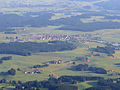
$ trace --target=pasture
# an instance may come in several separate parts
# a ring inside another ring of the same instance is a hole
[[[116,76],[112,76],[111,73],[105,74],[107,75],[93,73],[89,71],[74,71],[70,70],[71,66],[75,66],[73,64],[69,63],[69,64],[64,62],[70,61],[74,61],[76,57],[81,57],[90,54],[90,52],[88,49],[88,47],[78,47],[77,49],[70,51],[49,52],[45,52],[35,53],[31,55],[33,56],[28,56],[12,55],[6,54],[8,55],[2,54],[1,53],[0,57],[7,56],[11,56],[13,57],[12,60],[7,61],[3,61],[3,64],[0,65],[0,72],[5,72],[11,68],[12,68],[16,69],[16,75],[14,76],[5,76],[1,75],[0,78],[1,79],[14,80],[18,81],[20,80],[23,82],[35,80],[42,81],[42,80],[46,80],[48,79],[50,74],[51,74],[55,75],[59,77],[63,75],[69,75],[76,76],[74,75],[83,76],[100,76],[106,78],[116,78]],[[76,65],[81,64],[87,64],[91,66],[101,67],[106,69],[107,70],[111,70],[111,69],[115,72],[120,72],[120,67],[114,64],[119,63],[120,63],[120,52],[118,51],[116,51],[115,55],[114,53],[115,58],[113,58],[102,53],[95,53],[94,51],[94,54],[100,54],[100,56],[94,56],[89,58],[90,62],[75,61],[76,63]],[[28,28],[24,31],[19,31],[18,34],[11,35],[9,34],[5,34],[1,33],[0,38],[1,42],[10,42],[10,40],[6,40],[5,37],[15,37],[17,36],[21,38],[29,38],[29,41],[33,41],[36,39],[31,38],[30,34],[35,33],[47,33],[64,34],[68,35],[81,34],[86,34],[84,33],[79,31],[63,31],[55,30],[56,27],[50,26],[49,27],[39,28]],[[108,41],[112,41],[119,42],[116,40],[119,40],[119,30],[114,31],[112,30],[106,31],[102,30],[100,31],[91,32],[87,32],[85,33],[92,34],[96,36],[92,36],[95,37],[100,37],[104,40]],[[30,72],[34,70],[34,69],[29,68],[35,65],[41,65],[45,63],[54,60],[63,60],[63,63],[59,64],[49,64],[49,66],[47,67],[42,68],[38,68],[41,72],[41,74],[25,74],[25,73],[21,71],[17,71],[18,68],[27,72]],[[92,86],[97,81],[91,81],[89,82],[78,83],[79,88],[84,89]],[[84,46],[88,46],[94,48],[97,46],[104,46],[104,44],[102,44],[95,42],[85,42],[81,44]],[[45,42],[49,40],[47,40],[35,40],[38,42]],[[95,34],[98,33],[101,35],[95,35]],[[81,38],[85,38],[86,40],[86,37],[79,37]],[[6,85],[1,85],[1,87],[4,86]],[[114,35],[117,33],[117,36]],[[109,39],[106,38],[111,38],[111,40]],[[44,32],[43,31],[44,28]]]

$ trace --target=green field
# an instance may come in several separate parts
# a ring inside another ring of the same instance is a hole
[[[81,57],[89,54],[90,52],[87,47],[83,47],[86,46],[92,47],[100,46],[104,46],[104,44],[102,44],[95,42],[85,42],[80,44],[84,45],[76,49],[71,51],[53,52],[47,52],[35,53],[31,55],[33,56],[28,56],[10,55],[2,55],[1,53],[0,57],[7,56],[11,56],[13,57],[12,60],[2,62],[4,63],[0,65],[0,72],[4,72],[11,68],[17,69],[18,68],[19,68],[28,72],[28,71],[32,71],[34,70],[29,67],[32,67],[34,65],[40,65],[46,62],[54,60],[59,60],[59,59],[63,60],[63,64],[50,64],[49,67],[42,68],[38,69],[41,70],[41,74],[26,74],[18,70],[15,76],[0,76],[0,79],[15,80],[17,81],[20,80],[23,82],[37,80],[39,81],[46,80],[49,78],[49,74],[53,74],[59,76],[59,77],[63,75],[71,75],[75,76],[76,75],[81,76],[79,75],[88,76],[100,76],[106,78],[116,78],[116,76],[112,76],[110,75],[111,73],[106,74],[108,75],[96,74],[91,72],[79,71],[72,71],[68,69],[72,66],[74,65],[65,63],[64,62],[67,61],[75,60],[75,57]],[[113,70],[116,72],[120,72],[120,67],[119,67],[113,64],[120,63],[120,52],[118,51],[116,51],[115,55],[114,53],[115,58],[114,59],[111,57],[101,53],[98,53],[102,55],[100,56],[95,56],[90,58],[90,62],[86,62],[76,61],[76,65],[81,63],[83,64],[85,63],[90,65],[91,66],[101,67],[106,69],[107,70]],[[5,34],[1,34],[0,39],[1,42],[10,42],[10,40],[6,40],[5,37],[15,37],[17,36],[21,38],[29,38],[29,41],[34,41],[34,39],[28,34],[35,33],[52,33],[73,35],[76,34],[83,34],[83,32],[75,31],[58,31],[53,29],[56,27],[51,27],[45,27],[50,29],[45,29],[45,31],[43,32],[41,31],[45,28],[27,28],[27,30],[25,31],[20,31],[18,34],[14,35]],[[97,36],[102,38],[103,40],[112,41],[112,40],[116,42],[119,40],[119,32],[116,37],[115,33],[120,31],[118,30],[114,31],[110,30],[108,32],[104,33],[102,32],[106,32],[103,30],[99,31],[91,32],[85,32],[88,33],[93,34],[97,33],[101,33],[103,34],[101,35],[97,35],[93,36],[96,37]],[[84,90],[85,88],[92,87],[95,83],[96,85],[96,81],[92,81],[88,82],[78,83],[79,88]],[[35,40],[38,42],[45,42],[49,40],[47,40]],[[106,38],[112,38],[111,40]],[[87,38],[85,37],[80,37],[83,38]],[[25,35],[27,36],[22,36]],[[5,85],[0,85],[3,86]]]
[[[95,29],[96,27],[105,28],[107,27],[112,28],[119,28],[120,20],[120,12],[119,14],[120,9],[114,9],[114,8],[119,6],[119,4],[114,6],[115,2],[111,5],[109,9],[108,8],[106,9],[107,5],[101,6],[97,5],[97,4],[109,2],[113,1],[115,0],[22,0],[16,1],[18,0],[12,0],[6,1],[0,0],[0,14],[2,18],[8,19],[8,22],[4,22],[4,19],[0,21],[0,31],[3,30],[3,32],[0,32],[0,43],[19,42],[47,42],[50,40],[49,38],[45,39],[44,38],[40,39],[40,38],[43,34],[60,36],[65,35],[69,36],[80,35],[79,37],[75,38],[76,39],[80,39],[80,41],[74,41],[73,38],[70,42],[74,43],[77,47],[76,49],[69,51],[47,52],[32,53],[32,55],[30,56],[25,56],[6,54],[0,54],[0,57],[12,56],[12,60],[4,61],[3,62],[0,66],[0,72],[6,72],[13,67],[16,71],[16,75],[12,76],[13,75],[0,75],[0,80],[5,79],[9,81],[12,80],[25,82],[30,81],[37,80],[39,81],[48,80],[50,75],[52,74],[59,77],[64,75],[73,76],[98,76],[106,78],[104,79],[112,78],[112,79],[116,78],[120,78],[120,75],[118,76],[114,76],[113,73],[118,73],[120,74],[120,66],[114,64],[119,64],[120,62],[120,50],[116,50],[114,56],[115,57],[107,56],[107,55],[103,53],[94,52],[92,53],[95,54],[100,54],[100,56],[92,56],[89,58],[89,62],[80,61],[76,61],[76,57],[86,57],[86,55],[90,55],[92,52],[88,50],[90,49],[88,48],[97,48],[95,47],[100,46],[102,47],[107,46],[103,43],[99,43],[96,41],[102,41],[100,40],[106,41],[112,43],[120,43],[120,29],[106,29],[98,30],[100,29]],[[103,68],[108,71],[113,70],[113,72],[109,72],[106,74],[99,74],[93,73],[90,71],[74,71],[70,70],[71,67],[79,64],[87,64],[90,66],[95,67],[99,67]],[[50,63],[48,67],[40,68],[36,68],[40,70],[41,74],[27,74],[24,72],[32,72],[36,69],[34,68],[30,68],[36,65],[42,65],[47,62],[52,61],[58,61],[56,60],[60,60],[64,61],[60,64],[51,64]],[[97,86],[97,81],[86,81],[81,83],[77,83],[79,90],[85,90],[85,89],[93,86]],[[13,31],[17,33],[18,34],[5,34],[4,29],[1,29],[2,25],[8,28],[16,29]],[[4,87],[5,88],[1,90],[11,90],[11,88],[16,88],[13,86],[11,86],[7,84],[1,84],[0,82],[0,90]],[[44,26],[44,21],[40,22],[38,22],[47,18],[49,18],[45,24]],[[13,15],[12,17],[10,18],[4,17],[7,15]],[[69,30],[63,30],[66,25],[68,29]],[[95,40],[93,39],[97,37],[101,39]],[[22,18],[23,18],[27,21],[21,21]],[[33,21],[37,20],[38,19],[37,23]],[[21,71],[16,70],[18,69],[19,67]],[[15,19],[11,22],[12,18]],[[19,22],[23,22],[19,25]],[[24,30],[20,29],[24,27]],[[43,90],[48,90],[46,89],[40,89]],[[35,25],[33,24],[39,24],[37,25],[33,26]],[[75,65],[73,63],[71,62],[75,62]],[[15,16],[14,15],[19,15],[17,16],[13,17]],[[103,23],[104,24],[99,24],[99,23]],[[63,28],[63,29],[60,30],[60,28]],[[26,14],[30,14],[30,16],[28,15]],[[42,17],[39,16],[42,15],[43,13]],[[51,16],[49,17],[49,13]],[[44,16],[45,14],[46,16],[45,18]],[[51,22],[49,23],[47,22],[49,21]],[[82,26],[83,24],[83,28],[81,28]],[[26,18],[24,18],[25,15]],[[21,6],[23,5],[24,7]],[[86,30],[81,30],[84,29]],[[86,31],[88,32],[83,32]]]

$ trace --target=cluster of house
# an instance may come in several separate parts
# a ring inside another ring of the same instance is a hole
[[[15,42],[18,41],[16,42],[22,41],[37,40],[57,40],[70,41],[83,42],[83,43],[89,41],[83,38],[84,37],[89,39],[96,35],[99,35],[97,34],[91,34],[87,33],[81,34],[83,33],[79,34],[72,35],[62,34],[48,33],[31,33],[33,34],[25,35],[25,38],[23,34],[22,37],[23,38],[17,37],[6,37],[7,40],[8,38],[11,42]],[[99,39],[99,37],[95,37],[97,38],[93,38],[95,39]],[[29,38],[26,38],[26,36],[29,36]],[[10,31],[9,33],[11,33]]]
[[[100,40],[96,41],[96,42],[104,44],[111,44],[112,46],[116,46],[116,47],[120,46],[120,43],[112,42],[105,41],[103,40]]]
[[[41,74],[41,70],[37,69],[30,72],[31,71],[23,71],[24,74]]]
[[[92,37],[92,34],[84,33],[86,34],[79,34],[71,35],[61,34],[47,33],[38,33],[40,34],[33,33],[35,34],[30,34],[30,36],[35,38],[39,40],[66,40],[67,42],[67,40],[71,41],[84,42],[84,39],[81,39],[81,37],[90,37],[88,38]]]
[[[115,43],[111,45],[114,46],[115,50],[120,50],[120,43]]]
[[[102,40],[99,40],[95,41],[95,42],[107,45],[110,45],[114,47],[116,51],[117,50],[120,50],[120,43],[118,42],[119,43],[115,42],[111,42]]]
[[[44,40],[68,40],[75,39],[81,36],[79,35],[64,35],[60,34],[46,33],[43,33],[39,34],[31,34],[31,36],[37,38],[35,39]]]
[[[87,39],[90,40],[88,39],[95,40],[93,39],[99,40],[102,38],[98,37],[93,37],[101,34],[99,33],[93,33],[95,34],[88,33],[74,34],[72,35],[62,34],[48,33],[36,33],[38,34],[34,33],[32,34],[29,35],[29,36],[37,38],[35,39],[44,40],[71,40],[79,42],[86,42],[86,39]],[[85,39],[83,37],[87,38]],[[81,37],[82,37],[82,38],[81,38]]]
[[[91,57],[86,56],[84,57],[76,57],[76,60],[79,61],[86,62],[90,62],[89,58]]]
[[[111,74],[113,75],[111,76],[115,76],[119,77],[120,75],[120,73],[115,72]]]
[[[59,77],[58,76],[53,74],[49,74],[49,78],[51,78],[58,79]]]
[[[110,72],[112,76],[116,76],[119,77],[120,75],[120,73],[118,72],[113,71],[115,70],[108,70],[109,74]]]
[[[43,70],[36,69],[31,70],[33,71],[28,71],[24,69],[22,70],[19,68],[16,70],[19,71],[25,74],[41,74],[41,71]]]
[[[31,39],[27,38],[20,38],[16,36],[17,37],[10,37],[6,36],[5,38],[6,40],[10,40],[10,42],[16,42],[25,41],[29,41]]]

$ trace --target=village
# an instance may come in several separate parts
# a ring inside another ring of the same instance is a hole
[[[38,40],[39,41],[56,41],[58,40],[63,41],[67,41],[81,43],[88,43],[93,42],[102,44],[107,45],[111,45],[115,47],[117,49],[115,50],[120,50],[120,42],[116,43],[118,42],[113,42],[102,40],[103,39],[99,36],[103,34],[98,33],[90,34],[91,33],[76,34],[70,35],[66,34],[52,33],[34,33],[18,36],[9,36],[9,34],[16,34],[16,32],[4,32],[6,35],[5,40],[9,40],[11,42],[29,42]],[[8,33],[8,37],[7,35]]]
[[[5,39],[8,40],[10,40],[10,42],[16,42],[23,41],[38,40],[43,40],[41,41],[46,40],[57,40],[70,41],[83,42],[90,41],[88,40],[94,36],[99,35],[99,33],[93,34],[86,33],[82,34],[75,34],[71,35],[67,34],[51,33],[32,33],[28,34],[24,35],[26,34],[19,36],[13,37],[15,34],[16,36],[17,34],[17,32],[9,31],[10,32],[4,32],[4,34],[6,34],[6,35]],[[13,33],[14,35],[12,36],[8,36],[11,34],[12,35]]]

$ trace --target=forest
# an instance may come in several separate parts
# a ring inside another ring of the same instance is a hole
[[[62,76],[58,78],[52,77],[51,76],[48,80],[44,81],[40,81],[34,80],[36,81],[30,81],[24,82],[12,80],[9,81],[5,79],[0,80],[0,84],[10,84],[8,85],[13,86],[15,87],[11,89],[13,90],[39,90],[43,89],[54,90],[78,90],[78,88],[77,84],[82,82],[89,81],[96,81],[96,85],[92,87],[87,88],[84,90],[120,90],[120,80],[119,78],[113,79],[104,79],[103,77],[91,76],[69,76],[65,75],[67,76]],[[11,75],[15,75],[15,71],[12,67],[7,73]],[[5,87],[0,87],[3,88]]]
[[[29,25],[31,27],[47,27],[48,25],[52,26],[56,26],[65,25],[60,28],[56,28],[59,30],[66,30],[81,31],[85,32],[98,30],[105,29],[119,29],[120,27],[119,22],[111,22],[113,21],[105,22],[98,22],[84,23],[80,21],[80,19],[89,18],[92,16],[95,16],[100,15],[105,16],[105,20],[106,19],[110,17],[100,13],[99,14],[97,13],[92,13],[94,12],[83,14],[84,15],[80,15],[64,18],[63,18],[56,20],[48,20],[53,16],[55,15],[53,13],[43,12],[33,12],[35,13],[29,12],[31,13],[26,13],[22,16],[21,16],[14,14],[4,14],[0,13],[0,31],[10,31],[11,30],[7,28],[16,27],[24,27]],[[32,17],[32,15],[37,15],[37,17]],[[10,32],[6,32],[8,33]]]
[[[74,67],[73,65],[71,69],[77,71],[90,71],[94,73],[101,74],[107,74],[107,72],[104,68],[96,67],[91,67],[87,65],[89,64],[80,64],[75,66]]]
[[[96,48],[92,48],[89,50],[96,52],[104,53],[108,55],[109,56],[113,56],[113,55],[115,52],[115,48],[111,46],[107,46],[103,47],[97,46]]]
[[[102,80],[98,80],[97,85],[98,86],[91,87],[84,90],[120,90],[120,81],[115,79],[105,79],[107,80],[104,79]],[[115,82],[116,82],[116,83],[115,84]]]
[[[16,42],[4,43],[0,43],[0,54],[13,54],[25,56],[29,56],[33,53],[46,52],[52,52],[59,51],[72,50],[76,48],[77,47],[73,44],[65,41],[57,41],[56,43],[44,42],[39,43],[35,42]]]
[[[51,90],[78,90],[77,82],[78,84],[78,82],[82,82],[92,80],[102,80],[105,78],[99,77],[94,77],[80,76],[60,76],[62,77],[57,78],[59,79],[51,77],[46,81],[36,81],[38,80],[25,82],[24,83],[20,81],[16,81],[12,80],[8,81],[4,79],[0,80],[0,83],[5,83],[16,87],[12,89],[15,90],[41,90],[41,88]]]

